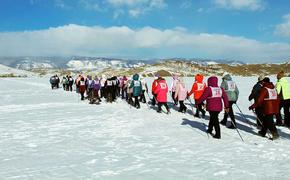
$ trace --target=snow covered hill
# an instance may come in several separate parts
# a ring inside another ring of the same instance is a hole
[[[24,77],[36,75],[34,73],[23,70],[16,69],[6,66],[0,64],[0,77]]]
[[[0,63],[14,68],[28,70],[35,72],[39,72],[42,74],[46,74],[57,73],[57,71],[62,75],[64,71],[67,73],[73,72],[74,73],[108,74],[123,75],[132,75],[132,73],[138,73],[143,74],[146,76],[151,76],[156,73],[161,73],[164,75],[170,76],[173,72],[185,76],[193,76],[197,73],[201,73],[207,75],[213,74],[220,75],[224,72],[228,72],[231,74],[243,76],[248,76],[264,74],[275,74],[283,69],[289,75],[290,63],[288,62],[277,64],[244,64],[243,62],[226,60],[185,59],[181,58],[161,59],[142,60],[134,59],[131,60],[127,59],[107,58],[88,57],[0,57]]]
[[[157,114],[155,108],[149,107],[145,104],[141,104],[141,109],[135,109],[120,99],[114,104],[103,102],[99,105],[91,105],[87,102],[79,101],[79,96],[74,92],[65,92],[60,89],[52,91],[47,78],[8,79],[1,79],[0,124],[0,179],[17,179],[21,180],[36,179],[100,179],[153,180],[160,179],[173,180],[180,179],[184,180],[201,179],[264,179],[275,179],[284,180],[289,179],[290,141],[290,130],[283,127],[278,127],[281,139],[273,141],[257,136],[257,130],[254,126],[247,123],[236,107],[234,109],[239,130],[245,142],[241,141],[236,131],[221,126],[222,139],[218,140],[206,136],[204,123],[208,125],[208,113],[205,119],[193,118],[190,103],[186,102],[188,109],[186,114],[181,114],[170,102],[171,114]],[[253,85],[256,81],[256,77],[233,77],[240,89],[240,96],[238,104],[248,120],[255,124],[254,116],[248,109],[249,103],[247,97]],[[190,88],[194,78],[186,78],[186,86]],[[147,79],[150,85],[153,78]],[[171,78],[167,78],[169,85]],[[222,119],[223,113],[219,113]]]
[[[126,61],[118,60],[109,60],[97,59],[95,60],[70,60],[67,64],[68,69],[71,70],[96,70],[100,71],[107,68],[111,68],[115,69],[140,67],[146,64],[145,63],[137,61],[135,63],[134,61],[130,63]]]

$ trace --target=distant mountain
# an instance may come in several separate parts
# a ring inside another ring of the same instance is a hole
[[[29,77],[35,75],[34,73],[27,71],[13,68],[0,64],[0,77]]]
[[[132,59],[105,58],[99,57],[90,57],[74,56],[72,57],[0,57],[0,64],[19,69],[32,71],[43,75],[45,74],[60,73],[64,74],[72,72],[77,73],[81,72],[85,73],[102,74],[102,73],[109,74],[114,74],[118,75],[125,74],[141,73],[147,76],[151,76],[157,72],[166,75],[170,75],[173,73],[177,73],[186,76],[192,76],[197,73],[221,75],[224,72],[228,72],[237,75],[245,75],[270,74],[274,74],[282,69],[287,72],[290,67],[289,61],[285,63],[277,64],[246,64],[240,61],[230,60],[222,60],[200,59],[196,58],[188,59],[181,58],[159,59],[144,60]]]

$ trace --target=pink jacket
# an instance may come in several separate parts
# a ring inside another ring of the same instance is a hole
[[[167,102],[168,84],[167,86],[167,84],[165,80],[166,79],[163,79],[159,80],[158,84],[154,93],[157,94],[157,101],[160,102]]]
[[[184,101],[186,99],[187,95],[187,90],[184,83],[185,82],[179,81],[176,86],[177,88],[176,87],[175,97],[173,98],[177,99],[178,97],[178,101]]]
[[[218,85],[218,78],[215,76],[213,76],[208,79],[208,86],[204,91],[202,95],[196,102],[198,104],[199,104],[205,100],[206,100],[206,107],[207,111],[219,111],[219,112],[223,110],[223,104],[224,102],[224,105],[227,109],[229,106],[229,104],[227,95],[224,90],[225,89],[220,88],[220,90],[219,97],[213,97],[212,88],[219,88]],[[223,101],[223,103],[221,102]]]

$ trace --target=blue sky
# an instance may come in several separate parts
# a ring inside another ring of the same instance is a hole
[[[290,0],[156,0],[0,0],[0,54],[10,56],[28,55],[33,56],[52,56],[56,55],[65,56],[73,55],[139,58],[163,58],[176,57],[193,58],[234,59],[249,62],[263,61],[268,62],[277,62],[290,60]]]

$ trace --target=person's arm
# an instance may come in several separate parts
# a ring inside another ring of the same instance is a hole
[[[280,82],[278,81],[275,88],[276,88],[277,93],[279,96],[281,92],[282,94],[282,87]]]
[[[224,89],[222,87],[222,98],[224,103],[225,109],[228,109],[229,108],[229,104],[228,97]]]
[[[250,110],[261,106],[267,93],[267,91],[264,87],[263,90],[262,88],[259,96],[257,100],[254,104],[249,107]]]
[[[239,90],[236,84],[235,89],[235,93],[237,98],[236,101],[237,103],[239,96]]]
[[[197,100],[196,99],[196,104],[200,104],[201,103],[209,97],[211,96],[211,91],[209,87],[207,87],[204,91],[201,97]]]
[[[174,99],[177,99],[180,88],[180,86],[181,85],[177,84],[177,87],[175,92]]]
[[[195,82],[192,86],[191,90],[188,94],[187,96],[189,97],[190,96],[194,93],[197,88],[197,84]]]

